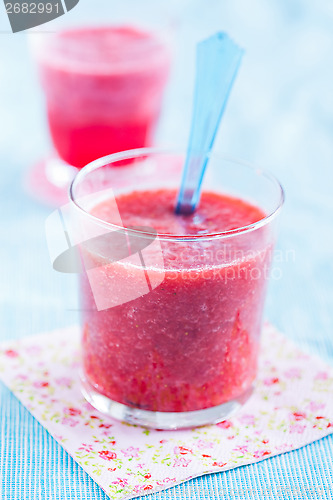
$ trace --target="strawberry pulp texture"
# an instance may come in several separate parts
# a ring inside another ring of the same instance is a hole
[[[47,100],[47,109],[49,126],[53,142],[58,153],[63,160],[76,167],[81,168],[91,161],[111,153],[150,145],[160,111],[163,93],[169,72],[170,55],[166,46],[152,34],[129,26],[81,29],[64,31],[58,34],[53,46],[49,50],[49,54],[39,57],[41,77]]]
[[[135,225],[152,226],[161,234],[200,235],[199,242],[160,240],[163,253],[165,275],[162,284],[144,296],[107,310],[97,311],[87,278],[83,274],[81,282],[83,332],[83,361],[85,376],[97,391],[113,400],[132,407],[153,411],[174,412],[199,410],[222,404],[240,396],[250,388],[256,375],[260,333],[267,278],[271,259],[272,245],[265,226],[250,232],[223,240],[219,238],[204,239],[204,235],[230,230],[254,223],[264,218],[265,214],[258,208],[242,200],[210,192],[203,193],[197,212],[189,216],[174,215],[176,192],[168,189],[119,195],[117,202],[124,226]],[[118,262],[109,266],[94,254],[95,266],[104,264],[104,279],[119,280],[119,288],[126,278],[126,266]],[[93,207],[92,214],[105,221],[112,222],[112,214],[107,200]],[[148,266],[148,272],[163,272]]]

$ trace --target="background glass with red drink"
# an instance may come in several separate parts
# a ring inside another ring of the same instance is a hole
[[[54,148],[54,155],[38,165],[30,172],[29,183],[31,190],[38,196],[53,202],[60,202],[64,200],[64,194],[77,169],[102,156],[119,151],[152,145],[155,130],[161,110],[163,95],[168,78],[171,60],[170,45],[163,31],[158,33],[127,24],[122,25],[85,27],[62,30],[56,33],[41,37],[37,34],[31,35],[31,45],[38,67],[42,87],[44,91],[49,128]]]

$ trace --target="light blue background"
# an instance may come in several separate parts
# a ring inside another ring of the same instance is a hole
[[[333,3],[329,0],[277,0],[181,1],[81,0],[79,5],[63,18],[41,27],[39,31],[53,31],[65,25],[96,19],[112,20],[149,18],[150,22],[168,20],[175,28],[178,42],[175,69],[165,105],[159,136],[159,143],[183,146],[187,140],[191,108],[195,42],[218,29],[226,30],[247,51],[228,105],[215,149],[268,168],[274,172],[284,185],[287,199],[281,223],[279,254],[284,259],[274,264],[281,272],[281,278],[272,280],[267,301],[266,316],[286,334],[333,364],[333,228]],[[0,340],[16,338],[76,323],[76,279],[53,272],[49,261],[44,234],[44,222],[51,209],[41,206],[26,195],[22,187],[22,178],[30,165],[48,151],[49,145],[41,92],[28,53],[25,34],[12,35],[2,2],[0,8],[0,263]],[[0,500],[32,500],[106,499],[105,495],[2,385],[0,391]],[[332,498],[333,438],[328,437],[302,449],[252,465],[194,480],[148,498],[161,499],[190,499]]]

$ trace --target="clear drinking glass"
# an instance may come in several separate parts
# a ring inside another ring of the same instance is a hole
[[[184,155],[179,153],[142,149],[107,156],[89,164],[78,173],[71,186],[70,195],[82,260],[85,270],[80,277],[82,332],[82,386],[85,397],[95,408],[111,416],[128,422],[161,429],[171,429],[201,425],[223,420],[240,407],[250,395],[256,375],[264,301],[276,234],[276,222],[285,197],[280,184],[270,173],[212,153],[203,187],[203,200],[213,203],[217,193],[232,197],[230,209],[258,210],[263,215],[253,223],[246,225],[239,224],[231,229],[211,232],[208,225],[217,213],[208,215],[206,227],[193,216],[190,225],[186,217],[173,215],[172,203],[169,208],[170,231],[159,232],[166,189],[175,201],[180,182]],[[127,208],[122,199],[131,192],[132,208],[137,206],[138,216],[131,219],[129,226],[123,225]],[[151,214],[143,216],[141,208],[150,196],[156,202]],[[185,230],[180,234],[173,234],[173,220],[177,227],[184,223]],[[202,228],[196,235],[196,223]]]
[[[142,28],[131,24],[126,23],[118,25],[87,25],[64,29],[54,33],[41,35],[37,33],[30,35],[30,43],[37,66],[45,98],[49,129],[54,148],[54,155],[36,167],[36,172],[32,172],[31,182],[36,191],[48,189],[46,196],[58,202],[57,191],[65,192],[78,169],[90,162],[107,154],[142,147],[151,146],[161,109],[163,95],[170,71],[171,57],[170,44],[167,31]]]

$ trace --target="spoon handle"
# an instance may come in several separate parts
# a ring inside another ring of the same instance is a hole
[[[218,33],[198,44],[196,58],[196,78],[191,129],[181,186],[178,196],[176,207],[176,214],[189,214],[195,210],[200,198],[201,186],[209,154],[212,148],[219,125],[244,51],[233,42],[227,34],[218,31]]]

